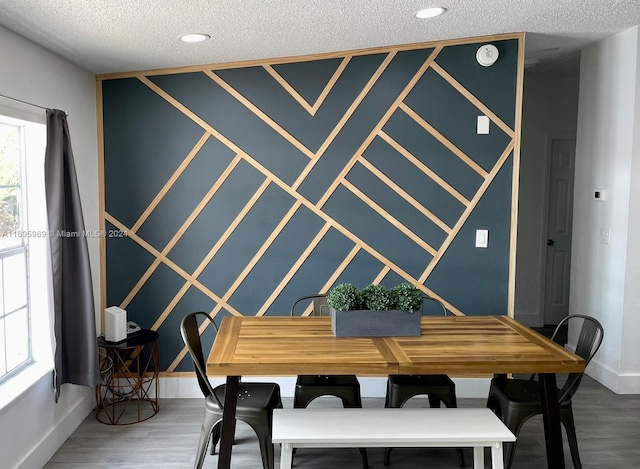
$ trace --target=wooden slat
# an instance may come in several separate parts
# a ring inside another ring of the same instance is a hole
[[[207,141],[210,136],[209,132],[205,132],[189,153],[184,159],[153,200],[148,206],[130,230],[136,233],[142,225],[161,201],[185,170]]]
[[[103,111],[102,82],[98,82],[96,86],[96,102],[97,124],[98,174],[98,192],[99,228],[100,232],[106,232],[106,225],[105,214],[106,210],[105,195],[104,138]],[[104,331],[104,312],[107,300],[106,295],[107,290],[106,249],[106,237],[100,237],[99,242],[100,270],[100,299],[99,303],[100,313],[100,331]]]
[[[263,68],[288,92],[310,115],[314,116],[330,92],[350,61],[351,56],[345,56],[340,64],[318,97],[313,105],[307,102],[297,91],[294,87],[290,84],[269,64],[264,64]]]
[[[431,66],[435,71],[469,101],[474,105],[510,137],[513,138],[515,135],[513,130],[506,124],[492,111],[451,76],[451,75],[436,63]]]
[[[555,372],[559,373],[578,372],[584,370],[584,361],[580,358],[544,337],[519,324],[507,316],[491,316],[467,317],[424,317],[422,323],[422,333],[421,337],[391,338],[387,339],[396,343],[406,354],[404,361],[399,360],[399,369],[401,373],[459,373],[522,373]]]
[[[303,252],[278,284],[269,297],[257,313],[256,316],[260,316],[264,315],[273,302],[294,276],[324,237],[331,227],[330,224],[326,223],[309,243]]]
[[[442,373],[464,375],[503,373],[556,373],[579,372],[584,371],[584,360],[506,316],[446,317],[422,317],[422,335],[418,337],[336,338],[331,331],[331,319],[326,317],[225,317],[215,342],[207,365],[211,375],[245,375],[270,376],[306,374],[354,374],[366,376],[385,376],[390,373],[415,374]]]
[[[437,250],[435,249],[421,238],[410,230],[383,208],[346,179],[343,179],[342,185],[364,202],[367,206],[377,213],[389,223],[423,249],[433,256],[437,255]]]
[[[508,294],[508,316],[514,317],[515,303],[516,261],[517,245],[518,211],[519,192],[521,136],[524,70],[524,61],[525,39],[523,35],[522,37],[518,39],[519,44],[518,49],[518,67],[517,76],[516,95],[515,138],[513,160],[512,183],[511,218],[510,244],[509,267]]]
[[[418,124],[422,127],[440,142],[444,146],[448,149],[475,171],[482,177],[485,178],[489,175],[484,169],[451,142],[407,105],[405,103],[401,103],[399,107],[402,110]]]
[[[336,229],[345,236],[385,265],[389,266],[394,272],[407,281],[414,284],[422,284],[398,266],[361,240],[343,226],[331,218],[318,207],[306,199],[296,191],[295,184],[291,187],[249,155],[245,153],[234,143],[166,92],[145,77],[139,77],[141,81],[197,124],[230,149],[240,155],[243,159],[294,198],[299,201],[316,215],[325,221],[331,223],[332,227]],[[418,73],[404,91],[408,93],[411,87],[424,72],[439,51],[434,51]],[[433,292],[424,286],[420,286],[422,291],[434,297]],[[389,118],[392,113],[388,113],[380,122],[380,126]],[[405,95],[403,94],[395,101],[398,106]],[[371,139],[377,134],[376,128],[370,135]],[[138,239],[132,235],[133,240]],[[456,312],[455,308],[449,310]],[[352,163],[355,164],[355,158]]]
[[[470,201],[460,193],[426,165],[417,158],[382,130],[379,131],[379,136],[393,148],[408,160],[421,171],[428,176],[435,182],[452,196],[465,206],[469,205]]]
[[[448,234],[451,232],[451,228],[423,205],[414,198],[365,158],[361,157],[358,162],[361,164],[382,181],[391,189],[412,206]]]
[[[391,62],[396,54],[390,52],[368,81],[337,124],[318,150],[315,155],[300,174],[294,183],[292,187],[297,190],[336,137],[364,99]]]
[[[157,258],[185,280],[189,281],[192,285],[214,301],[217,302],[222,302],[221,298],[210,290],[195,278],[180,267],[144,240],[134,233],[129,236],[129,238],[152,255]],[[127,231],[127,227],[108,213],[105,213],[105,219],[114,225],[118,230]],[[231,314],[238,315],[242,314],[230,305],[226,304],[225,307]]]
[[[513,149],[514,142],[511,140],[489,175],[485,180],[476,193],[470,204],[465,210],[454,227],[452,231],[439,249],[438,254],[434,257],[425,271],[421,276],[419,280],[421,284],[425,283],[430,274],[444,255],[451,244],[479,202],[491,183],[495,178]]]
[[[239,334],[242,323],[241,321],[235,321],[230,317],[226,317],[221,323],[213,345],[207,361],[208,368],[210,363],[218,363],[222,369],[232,363],[234,357],[236,345],[239,337]]]
[[[171,251],[198,216],[217,192],[230,175],[241,160],[240,156],[236,155],[207,193],[194,209],[189,216],[167,244],[161,252],[162,257],[166,258],[167,254]],[[122,302],[119,306],[124,309],[140,290],[155,271],[160,264],[160,257],[153,262]],[[130,239],[138,239],[135,232],[131,232]],[[193,273],[194,278],[198,276],[200,272]],[[217,241],[221,244],[227,238],[223,238],[223,241]],[[207,263],[212,256],[205,259]],[[227,232],[230,231],[228,227]]]
[[[281,85],[281,87],[287,91],[294,99],[301,106],[311,115],[314,115],[313,106],[306,101],[276,70],[269,64],[264,64],[263,67],[272,77],[277,82]]]
[[[205,71],[205,74],[208,76],[227,92],[251,111],[255,115],[264,122],[292,145],[309,158],[313,157],[314,153],[272,119],[265,113],[226,82],[212,71]]]
[[[322,197],[317,204],[317,208],[322,208],[348,173],[371,143],[396,111],[398,107],[404,100],[422,77],[428,68],[433,65],[435,59],[442,49],[442,47],[436,47],[423,64],[414,75],[386,112],[382,117],[363,142]]]

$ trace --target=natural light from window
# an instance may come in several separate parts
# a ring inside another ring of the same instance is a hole
[[[49,315],[49,294],[46,256],[48,244],[43,174],[46,133],[45,124],[7,116],[0,112],[0,383],[3,395],[12,393],[5,393],[5,387],[29,374],[31,382],[36,379],[34,373],[26,373],[31,368],[38,367],[40,376],[52,367],[51,334]]]

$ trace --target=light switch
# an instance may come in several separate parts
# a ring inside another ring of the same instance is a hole
[[[609,245],[610,241],[610,228],[600,227],[599,232],[599,242],[602,244]]]
[[[477,121],[477,134],[489,134],[489,128],[490,122],[488,116],[481,115],[483,116],[478,116]]]
[[[475,247],[482,248],[487,248],[488,246],[488,230],[482,229],[478,229],[480,230],[476,230],[476,240]]]

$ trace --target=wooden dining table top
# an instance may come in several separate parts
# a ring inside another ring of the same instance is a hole
[[[332,334],[330,317],[253,317],[232,316],[223,318],[216,338],[207,360],[207,373],[213,376],[291,376],[303,374],[354,374],[362,376],[385,376],[389,374],[449,374],[465,376],[511,373],[567,373],[584,371],[585,364],[583,359],[543,336],[507,316],[445,316],[421,318],[421,335],[416,337],[338,338]]]

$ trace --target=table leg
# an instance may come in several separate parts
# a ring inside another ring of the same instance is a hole
[[[491,447],[492,469],[504,469],[504,462],[503,453],[502,442],[493,443]]]
[[[291,443],[283,443],[281,447],[280,469],[292,469],[292,458],[293,448]]]
[[[476,469],[484,469],[484,446],[477,446],[473,448],[474,454],[474,463],[473,468]]]
[[[564,459],[560,415],[557,391],[556,378],[554,373],[539,374],[540,392],[543,415],[543,424],[544,426],[548,469],[565,469]]]
[[[240,376],[227,376],[221,435],[218,463],[218,469],[230,469],[230,463],[236,423],[235,415],[236,411],[237,398]]]

